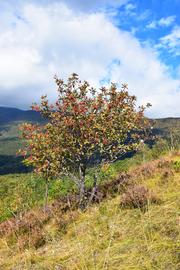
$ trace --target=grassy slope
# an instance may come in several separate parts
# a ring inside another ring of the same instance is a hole
[[[179,199],[180,191],[180,174],[176,172],[174,175],[168,178],[163,178],[161,173],[147,179],[141,178],[135,181],[148,187],[156,193],[161,199],[162,203],[158,205],[148,205],[148,211],[144,212],[139,209],[123,209],[119,206],[120,198],[120,194],[112,199],[108,199],[99,205],[95,205],[90,208],[84,213],[79,213],[75,215],[74,221],[69,224],[64,233],[58,231],[56,224],[52,218],[44,227],[48,240],[45,246],[36,250],[30,249],[22,252],[18,250],[16,246],[9,246],[5,238],[0,240],[0,261],[1,269],[69,269],[94,270],[109,269],[113,270],[140,269],[155,269],[174,270],[179,269],[180,256],[179,251],[180,243],[179,232],[180,220],[178,214],[180,203]],[[174,159],[180,161],[180,159],[177,155]]]
[[[0,176],[0,222],[15,215],[23,210],[31,209],[33,207],[39,206],[43,205],[44,201],[45,183],[42,179],[37,177],[31,173],[26,174],[12,174],[4,175]],[[127,170],[131,165],[131,167],[138,162],[137,158],[133,160],[133,159],[120,160],[113,164],[105,171],[102,170],[99,174],[99,182],[107,181],[113,179],[119,172]],[[61,195],[65,195],[69,192],[73,192],[75,189],[75,187],[69,179],[58,179],[51,182],[49,188],[49,200],[51,201],[57,198]],[[93,182],[93,175],[94,169],[90,169],[87,176],[87,180],[89,185]]]
[[[15,155],[16,153],[16,152],[21,145],[19,138],[19,136],[18,127],[21,122],[13,122],[13,124],[11,123],[12,124],[1,125],[0,128],[1,135],[0,138],[0,155]]]
[[[22,158],[16,156],[17,151],[22,147],[22,141],[20,141],[19,136],[20,135],[18,129],[19,124],[23,123],[21,122],[15,122],[6,124],[0,124],[0,175],[11,173],[27,172],[28,170],[22,163]]]

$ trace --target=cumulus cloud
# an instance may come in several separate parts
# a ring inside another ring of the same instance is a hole
[[[180,26],[175,26],[170,34],[169,34],[165,36],[160,39],[160,43],[159,48],[167,48],[169,51],[177,56],[180,55]]]
[[[76,8],[83,10],[88,11],[86,10],[92,11],[92,10],[106,6],[117,7],[119,7],[127,3],[130,0],[93,0],[89,1],[79,0],[66,0],[65,3],[71,7],[73,7],[73,9],[78,9]],[[58,1],[61,2],[63,1]]]
[[[40,6],[41,5],[45,5],[57,3],[58,4],[59,2],[59,4],[64,2],[68,7],[72,8],[77,11],[86,11],[91,12],[95,10],[103,8],[107,6],[112,7],[119,7],[129,2],[129,0],[32,0],[28,1],[20,0],[9,0],[1,3],[0,2],[0,6],[10,6],[14,5],[14,9],[16,9],[16,7],[22,5],[25,1],[26,3],[30,2]]]
[[[179,107],[177,100],[180,96],[178,91],[180,82],[170,76],[167,66],[160,62],[156,52],[149,48],[144,48],[137,39],[132,34],[118,28],[101,12],[84,12],[78,13],[72,8],[63,3],[58,2],[53,4],[47,5],[26,4],[22,6],[18,13],[8,13],[9,18],[8,23],[1,17],[0,20],[4,25],[0,32],[0,104],[3,105],[23,107],[30,105],[32,101],[38,100],[41,95],[47,93],[52,100],[56,95],[55,88],[53,81],[53,77],[55,73],[61,77],[66,78],[70,73],[74,72],[79,73],[82,79],[86,79],[96,86],[98,86],[103,82],[112,81],[121,83],[125,82],[129,83],[131,93],[137,95],[140,103],[152,102],[153,106],[151,110],[151,116],[159,117],[162,116],[177,116],[180,114]]]
[[[150,22],[147,26],[147,28],[154,29],[158,28],[159,27],[167,27],[173,24],[176,18],[176,16],[167,16],[169,17],[164,17],[159,20],[155,20]]]
[[[131,3],[128,3],[125,7],[126,10],[132,10],[136,9],[136,5]]]

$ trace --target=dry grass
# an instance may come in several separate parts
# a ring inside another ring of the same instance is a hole
[[[143,174],[139,168],[123,176],[119,176],[115,181],[101,186],[98,191],[101,195],[100,204],[95,204],[89,208],[86,212],[82,213],[64,204],[56,202],[49,211],[47,217],[42,215],[42,213],[38,213],[37,217],[41,222],[36,221],[29,222],[27,218],[27,224],[36,224],[37,228],[41,228],[41,232],[45,238],[46,244],[42,246],[38,244],[38,248],[32,248],[33,244],[22,249],[7,235],[2,234],[0,242],[0,269],[25,269],[51,270],[49,269],[88,270],[103,270],[107,269],[114,270],[130,270],[128,269],[141,270],[150,269],[175,270],[180,268],[180,219],[178,215],[180,204],[180,176],[178,171],[173,168],[172,163],[176,162],[180,160],[179,156],[168,157],[168,164],[163,160],[150,163],[143,166]],[[121,194],[132,185],[132,180],[136,185],[144,187],[145,194],[147,195],[149,190],[153,190],[157,197],[161,199],[161,204],[152,204],[150,199],[148,205],[148,211],[144,212],[140,207],[131,209],[121,207],[119,203],[119,196],[122,200],[122,195],[117,196],[117,192]],[[24,227],[21,230],[21,235],[25,236]],[[165,172],[173,170],[173,175]],[[30,237],[34,234],[38,238],[31,230]],[[152,167],[152,171],[146,168]]]

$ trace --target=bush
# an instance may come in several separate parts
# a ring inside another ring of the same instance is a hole
[[[160,157],[160,156],[165,154],[168,153],[169,149],[168,141],[162,138],[158,138],[155,144],[152,148],[151,150],[152,156],[155,159]]]
[[[161,182],[164,183],[165,183],[174,176],[174,173],[172,169],[168,168],[164,170],[161,176]]]
[[[122,194],[121,201],[121,205],[122,207],[137,208],[142,208],[148,205],[149,202],[156,203],[160,202],[159,201],[159,200],[155,194],[153,192],[149,191],[147,187],[140,185],[136,185],[128,188],[125,193]]]

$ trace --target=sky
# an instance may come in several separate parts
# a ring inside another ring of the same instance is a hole
[[[56,86],[53,79],[55,74],[60,78],[66,79],[73,72],[78,73],[81,79],[89,81],[94,86],[99,87],[103,85],[108,85],[112,82],[118,83],[119,87],[123,83],[128,83],[130,94],[137,95],[138,105],[150,102],[152,106],[147,113],[148,116],[156,118],[165,117],[180,117],[180,0],[174,0],[72,0],[0,0],[0,106],[16,107],[24,109],[28,109],[33,102],[38,102],[42,95],[47,94],[52,102],[56,97]]]

